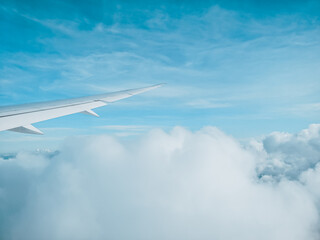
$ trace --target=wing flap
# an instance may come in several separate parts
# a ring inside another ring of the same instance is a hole
[[[93,116],[98,117],[100,116],[92,110],[91,109],[87,109],[87,110],[80,112],[82,113]]]
[[[31,125],[25,125],[27,126],[16,127],[18,128],[9,129],[9,131],[12,131],[22,133],[35,134],[39,135],[43,135],[43,132]]]

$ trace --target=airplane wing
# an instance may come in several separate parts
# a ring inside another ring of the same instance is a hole
[[[0,107],[0,131],[8,130],[17,132],[35,134],[44,134],[38,129],[31,124],[38,122],[80,112],[95,116],[98,116],[92,109],[103,106],[113,102],[139,94],[162,86],[164,84],[158,84],[152,86],[109,93],[77,98],[62,100],[43,102]]]

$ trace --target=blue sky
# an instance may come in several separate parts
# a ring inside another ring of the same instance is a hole
[[[119,90],[166,82],[163,88],[98,109],[99,119],[79,114],[35,124],[47,134],[43,136],[32,136],[6,132],[0,135],[1,146],[0,151],[13,151],[17,144],[34,148],[53,147],[66,136],[88,134],[110,133],[122,136],[135,135],[155,127],[169,129],[178,125],[194,130],[210,125],[218,127],[227,133],[240,138],[259,136],[275,131],[296,132],[312,123],[318,123],[320,118],[320,34],[320,1],[89,1],[0,1],[0,103],[4,105],[68,98]]]

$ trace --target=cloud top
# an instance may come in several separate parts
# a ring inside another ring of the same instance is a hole
[[[214,127],[206,127],[194,133],[178,126],[168,133],[158,129],[154,129],[138,139],[123,139],[106,135],[85,137],[77,137],[66,139],[58,154],[38,152],[34,153],[23,152],[0,161],[0,207],[1,239],[177,239],[317,239],[319,231],[319,171],[319,125],[312,125],[298,134],[272,133],[260,141],[256,140],[243,144]]]

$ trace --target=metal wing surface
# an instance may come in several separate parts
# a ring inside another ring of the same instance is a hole
[[[98,116],[92,109],[107,105],[107,104],[145,92],[162,86],[162,84],[152,86],[115,92],[96,95],[84,97],[53,101],[34,103],[10,106],[6,106],[0,107],[0,131],[8,130],[25,133],[40,134],[44,134],[38,129],[31,124],[51,119],[80,112],[96,116]]]

